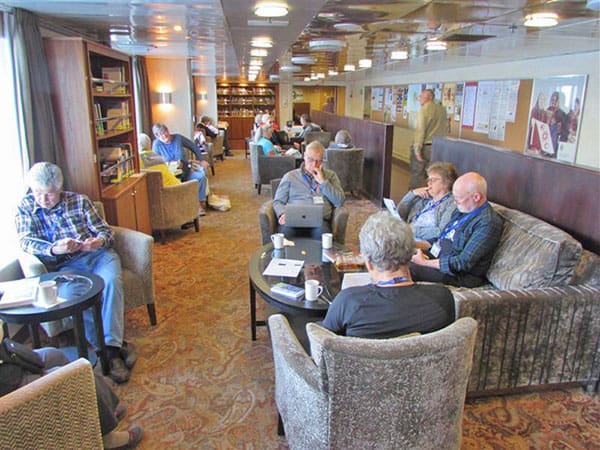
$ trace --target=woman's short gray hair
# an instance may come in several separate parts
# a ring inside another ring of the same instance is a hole
[[[426,170],[428,177],[432,171],[437,174],[442,178],[442,182],[448,191],[452,191],[452,188],[454,183],[458,177],[456,168],[452,163],[444,162],[432,162],[427,168]]]
[[[341,145],[348,145],[352,143],[352,138],[348,130],[339,130],[336,134],[334,140],[336,144]]]
[[[64,181],[62,171],[57,165],[47,162],[41,162],[33,165],[28,172],[27,178],[28,186],[32,189],[36,188],[47,189],[62,190]]]
[[[365,259],[371,262],[379,271],[394,271],[409,263],[415,251],[415,244],[411,227],[406,223],[395,218],[386,211],[381,211],[370,216],[362,227],[359,236],[361,253]]]

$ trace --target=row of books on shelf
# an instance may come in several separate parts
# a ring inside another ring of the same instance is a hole
[[[268,108],[262,109],[257,108],[251,109],[241,109],[236,108],[232,109],[218,109],[218,113],[219,117],[253,117],[257,114],[274,114],[274,110],[269,110]]]
[[[101,78],[92,78],[94,85],[94,91],[99,93],[112,94],[127,94],[127,86],[128,84],[125,80],[125,66],[117,66],[115,67],[101,67]]]
[[[108,132],[128,130],[132,127],[129,109],[129,101],[114,101],[112,102],[95,103],[94,106],[95,122],[97,135],[103,135]]]
[[[264,88],[217,88],[217,95],[275,95],[274,89]]]
[[[133,151],[130,143],[123,143],[105,147],[99,147],[98,152],[100,167],[100,173],[103,184],[115,184],[121,182],[135,172],[135,167]]]

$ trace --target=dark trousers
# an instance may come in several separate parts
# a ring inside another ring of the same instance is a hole
[[[421,154],[423,161],[418,161],[413,150],[412,145],[410,151],[410,176],[408,189],[410,190],[424,186],[427,184],[426,177],[427,179],[426,170],[431,158],[431,144],[425,144],[421,149]]]
[[[469,274],[461,274],[454,276],[448,275],[436,269],[415,264],[411,262],[409,263],[409,267],[412,279],[417,282],[419,281],[434,282],[460,287],[466,287],[471,288],[480,286],[484,284],[485,279]]]

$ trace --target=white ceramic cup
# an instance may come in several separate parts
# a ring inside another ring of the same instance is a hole
[[[322,236],[322,248],[327,249],[328,249],[332,248],[333,244],[333,237],[332,233],[323,233]]]
[[[318,280],[305,280],[305,299],[308,301],[315,301],[321,295],[323,291],[323,287],[320,285]]]
[[[282,233],[276,233],[271,235],[271,239],[273,243],[274,248],[277,249],[282,249],[284,246],[284,234]]]
[[[45,305],[54,305],[57,301],[57,294],[58,294],[56,281],[51,280],[40,282],[38,286],[37,301]]]

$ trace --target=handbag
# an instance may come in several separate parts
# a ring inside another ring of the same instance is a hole
[[[10,364],[18,366],[34,374],[43,374],[44,362],[38,354],[24,345],[10,339],[4,338],[0,347],[0,358],[1,364]]]

